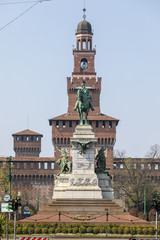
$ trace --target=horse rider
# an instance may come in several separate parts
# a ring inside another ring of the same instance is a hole
[[[92,105],[90,93],[89,95],[89,92],[87,88],[86,90],[85,83],[84,81],[81,86],[82,86],[82,89],[79,89],[77,93],[77,99],[74,110],[75,112],[78,107],[79,103],[81,104],[79,105],[83,104],[83,98],[80,96],[83,94],[85,95],[87,100],[89,104],[89,109],[90,107],[93,112],[94,110],[94,109]]]

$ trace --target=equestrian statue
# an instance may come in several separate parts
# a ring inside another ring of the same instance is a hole
[[[80,89],[78,89],[77,95],[77,99],[74,109],[75,112],[78,108],[78,112],[80,119],[80,125],[83,125],[83,112],[85,112],[85,125],[87,125],[87,119],[89,110],[90,108],[93,112],[94,110],[94,109],[92,105],[91,97],[89,93],[88,89],[86,89],[85,84],[85,82],[82,83],[82,88]]]

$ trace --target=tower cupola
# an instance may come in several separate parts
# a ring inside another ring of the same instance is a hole
[[[88,34],[92,33],[92,29],[91,25],[88,21],[84,20],[80,22],[77,27],[77,34],[82,33],[90,33]]]

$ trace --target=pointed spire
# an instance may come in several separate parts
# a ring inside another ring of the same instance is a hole
[[[85,13],[87,11],[85,10],[87,9],[83,8],[84,16],[83,14],[84,21],[86,17]]]

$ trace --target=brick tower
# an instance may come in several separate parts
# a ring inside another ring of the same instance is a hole
[[[28,129],[17,133],[12,134],[12,135],[14,139],[14,145],[15,157],[39,157],[39,155],[41,151],[41,139],[43,136],[44,135],[35,132]]]
[[[71,148],[70,139],[73,135],[76,125],[79,124],[79,118],[78,113],[73,110],[76,102],[77,92],[78,89],[81,88],[81,84],[85,81],[85,85],[88,89],[92,98],[92,104],[95,110],[93,111],[89,111],[89,117],[88,115],[89,124],[91,125],[98,140],[96,147],[97,152],[103,145],[103,147],[107,146],[106,153],[106,161],[107,167],[113,169],[113,147],[115,143],[116,139],[116,128],[119,120],[101,113],[100,110],[100,103],[101,81],[100,77],[96,78],[95,65],[95,57],[96,51],[93,47],[92,40],[93,35],[92,28],[91,24],[85,20],[85,8],[84,11],[84,20],[79,23],[77,27],[76,38],[76,47],[73,51],[74,61],[74,70],[72,73],[72,77],[67,78],[68,107],[68,112],[62,115],[53,118],[48,121],[52,127],[52,139],[54,146],[58,146],[60,148]],[[59,156],[59,152],[55,147],[55,157],[57,158]]]

